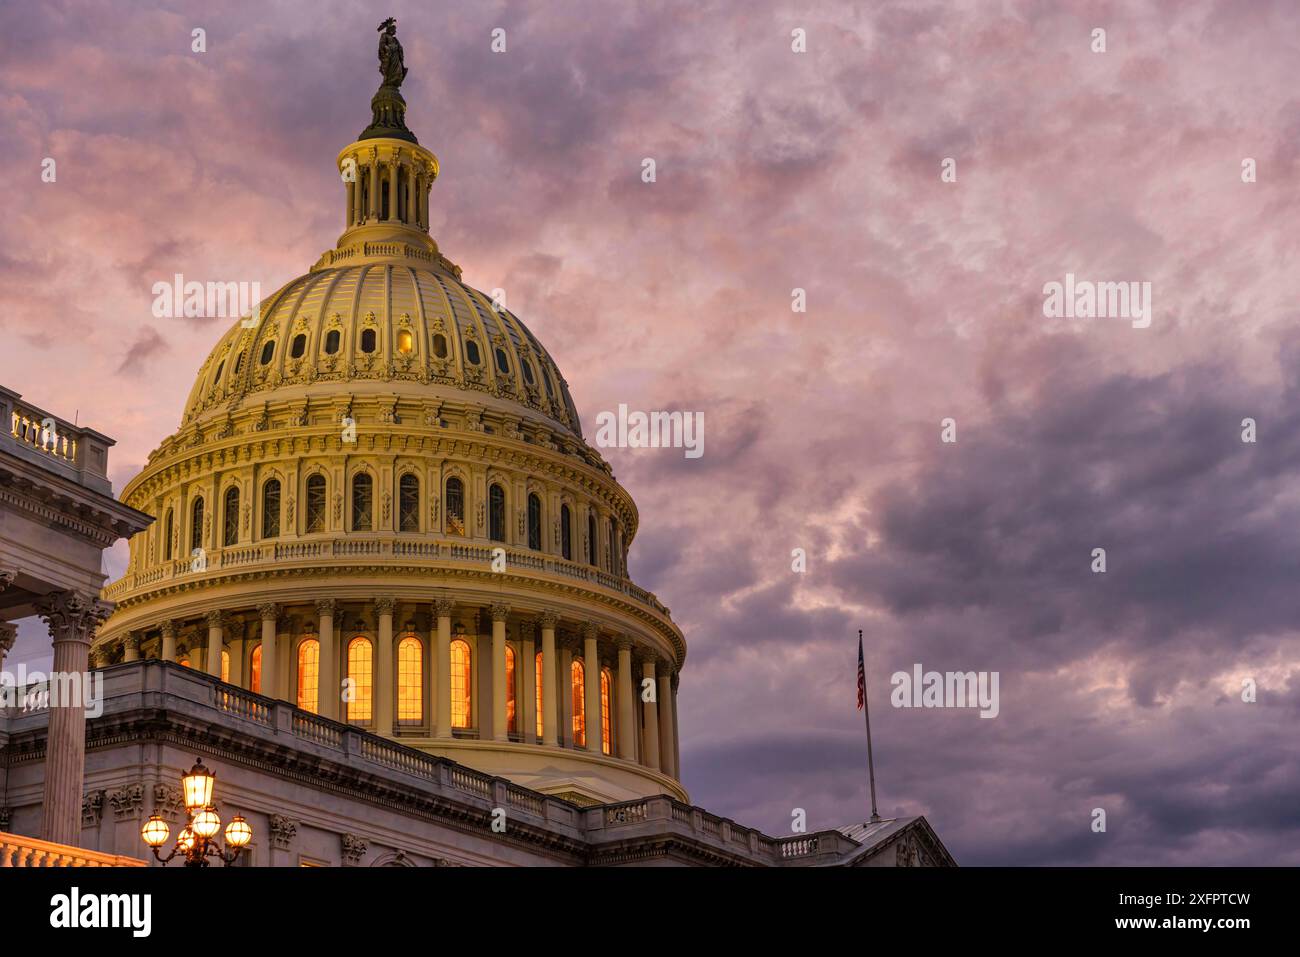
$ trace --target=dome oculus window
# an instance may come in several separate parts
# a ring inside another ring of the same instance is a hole
[[[521,360],[521,367],[523,376],[527,385],[532,386],[535,384],[535,378],[530,363],[525,360]]]
[[[374,329],[367,329],[362,331],[361,340],[361,350],[363,353],[370,354],[374,352],[376,347],[376,334]]]
[[[446,359],[448,355],[447,340],[443,334],[439,333],[433,336],[433,351],[435,356],[440,359]]]
[[[481,357],[477,343],[473,340],[467,340],[465,344],[465,348],[467,360],[473,365],[480,365],[481,361]]]
[[[298,359],[304,355],[306,343],[306,334],[299,334],[294,337],[291,346],[291,358]]]
[[[496,365],[499,372],[504,375],[509,375],[509,362],[506,353],[502,348],[496,348],[495,353]]]
[[[397,337],[397,350],[400,354],[407,355],[412,354],[414,346],[413,336],[410,330],[403,329],[398,332]]]
[[[325,344],[325,353],[331,355],[335,354],[339,351],[340,341],[340,334],[338,330],[332,330],[327,333]]]
[[[275,348],[275,340],[265,342],[260,357],[260,364],[264,366],[268,365],[273,359]]]

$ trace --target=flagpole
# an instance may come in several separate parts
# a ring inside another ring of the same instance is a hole
[[[863,689],[863,700],[868,749],[869,774],[871,797],[871,823],[878,823],[881,819],[877,809],[876,790],[869,713],[869,703],[866,692],[864,678]],[[863,631],[859,629],[860,655],[862,651]]]

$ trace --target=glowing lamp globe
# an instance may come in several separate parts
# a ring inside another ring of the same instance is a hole
[[[219,832],[221,825],[220,819],[214,808],[208,806],[194,816],[191,825],[193,831],[197,836],[206,840],[212,838]]]
[[[143,840],[149,847],[156,848],[162,846],[166,841],[169,835],[169,826],[160,815],[154,814],[144,824],[141,832]]]
[[[241,848],[245,846],[251,841],[253,834],[251,826],[242,816],[236,814],[227,827],[225,833],[225,838],[228,845],[233,848]]]

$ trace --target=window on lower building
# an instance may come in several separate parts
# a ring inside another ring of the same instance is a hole
[[[398,645],[398,724],[420,724],[423,720],[423,645],[416,636],[407,634]]]
[[[347,717],[350,722],[369,723],[373,717],[373,689],[372,646],[370,641],[363,637],[356,637],[349,644],[347,653],[348,675],[350,682],[350,699],[347,703]]]

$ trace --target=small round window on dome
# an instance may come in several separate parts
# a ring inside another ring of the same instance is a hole
[[[306,338],[306,334],[298,334],[293,340],[291,346],[291,358],[296,359],[301,358],[305,352]]]
[[[361,351],[367,354],[374,353],[376,346],[376,334],[374,329],[367,329],[362,331],[361,340]]]
[[[410,330],[403,329],[398,332],[397,339],[397,351],[401,354],[408,355],[413,352],[413,336]]]
[[[503,348],[496,348],[495,353],[496,363],[498,371],[503,374],[509,374],[509,363],[508,358]]]
[[[476,342],[472,340],[466,340],[466,356],[469,362],[474,365],[479,365],[481,362],[481,356]]]
[[[338,330],[332,330],[327,333],[325,344],[325,353],[331,355],[335,354],[339,351],[340,341],[340,334]]]
[[[438,333],[433,336],[433,351],[435,356],[440,359],[446,359],[448,354],[447,338],[442,334]]]
[[[263,366],[268,365],[273,359],[275,348],[275,341],[273,340],[265,343],[262,350],[259,363]]]

